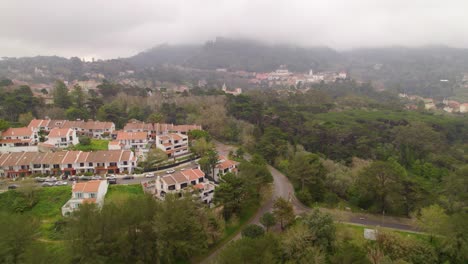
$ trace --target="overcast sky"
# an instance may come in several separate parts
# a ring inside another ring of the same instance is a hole
[[[468,0],[289,0],[149,0],[0,0],[0,56],[23,56],[50,55],[106,58],[127,57],[162,43],[176,44],[181,43],[202,43],[217,36],[256,39],[271,43],[289,43],[305,46],[324,45],[339,49],[346,49],[359,47],[396,45],[413,46],[437,44],[468,48]]]

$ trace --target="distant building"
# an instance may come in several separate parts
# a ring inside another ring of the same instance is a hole
[[[33,151],[37,151],[37,144],[39,140],[38,133],[37,129],[26,127],[20,128],[10,128],[5,131],[1,133],[0,146],[0,152],[12,152]]]
[[[116,140],[123,149],[143,149],[148,148],[148,134],[145,132],[129,132],[119,131],[118,133],[117,131],[117,136]]]
[[[214,175],[213,177],[216,183],[217,182],[218,182],[220,177],[224,174],[229,173],[237,173],[238,171],[237,167],[239,163],[228,159],[224,156],[219,156],[218,162],[215,167],[214,171]]]
[[[76,131],[70,128],[53,128],[50,132],[47,137],[48,138],[46,142],[43,142],[56,148],[65,148],[78,144],[79,142],[76,132]]]

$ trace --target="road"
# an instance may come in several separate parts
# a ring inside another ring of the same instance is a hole
[[[417,232],[417,229],[411,224],[409,219],[394,217],[384,217],[363,213],[355,213],[348,211],[320,208],[321,211],[326,212],[332,215],[335,221],[352,224],[370,226],[391,228],[406,231]],[[254,217],[250,220],[248,224],[260,224],[259,219],[263,214],[272,210],[274,200],[280,197],[289,200],[292,204],[296,215],[310,212],[312,209],[304,205],[298,200],[294,194],[294,189],[288,178],[282,173],[268,164],[268,168],[273,177],[274,185],[273,192],[270,199],[267,200],[257,212]],[[235,237],[218,249],[201,262],[205,264],[212,263],[214,262],[217,256],[227,244],[240,238],[241,236],[239,232]],[[223,144],[219,142],[215,142],[217,150],[220,155],[227,155],[231,151],[235,150],[235,147]]]

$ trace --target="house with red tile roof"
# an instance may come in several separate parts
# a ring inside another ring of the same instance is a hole
[[[33,151],[37,151],[37,144],[39,140],[38,133],[37,129],[26,127],[19,128],[9,128],[0,134],[0,152],[12,152]]]
[[[137,150],[140,149],[146,149],[149,147],[148,143],[148,134],[145,132],[130,132],[118,131],[117,134],[116,140],[123,149],[128,149],[126,150],[133,149]]]
[[[0,155],[0,176],[13,178],[33,174],[62,175],[60,174],[73,175],[88,172],[99,174],[112,173],[132,173],[137,164],[137,158],[131,150],[104,150],[102,151],[89,152],[75,151],[62,151],[42,153],[36,152],[29,152],[7,153]]]
[[[237,173],[238,171],[237,165],[238,167],[239,162],[234,161],[230,160],[224,156],[219,156],[219,158],[218,162],[215,167],[214,172],[214,178],[215,182],[218,182],[220,177],[224,174],[229,173]]]
[[[76,131],[70,128],[52,128],[47,136],[47,140],[43,143],[56,147],[54,148],[66,148],[70,146],[76,145],[80,142],[77,136]]]
[[[194,130],[202,130],[202,127],[199,125],[179,125],[159,123],[155,123],[153,124],[149,123],[141,122],[137,120],[133,120],[124,126],[123,131],[128,132],[147,132],[149,137],[153,139],[158,135],[162,135],[170,133],[179,133],[185,135],[187,135],[189,131]]]
[[[79,209],[82,204],[87,203],[95,203],[100,209],[104,203],[104,198],[107,192],[108,184],[106,180],[93,180],[91,181],[74,183],[72,187],[72,196],[70,200],[62,207],[62,215],[66,216]]]
[[[34,119],[29,123],[28,127],[33,128],[39,131],[43,131],[48,132],[55,128],[70,128],[76,131],[77,135],[81,135],[88,136],[94,138],[106,138],[110,136],[115,129],[115,124],[112,122],[105,122],[90,120],[87,121],[81,120],[72,121],[68,120],[62,120],[40,119]]]
[[[170,133],[162,135],[157,135],[156,138],[156,147],[164,151],[165,151],[169,158],[180,156],[188,153],[189,151],[188,140],[188,136],[186,135],[181,134],[177,133]]]
[[[144,190],[148,191],[152,194],[159,199],[164,199],[167,193],[180,193],[186,191],[194,191],[200,194],[200,199],[206,203],[210,203],[213,198],[214,189],[215,185],[209,182],[205,179],[205,173],[199,169],[186,169],[170,174],[162,176],[158,176],[155,180],[143,183]]]

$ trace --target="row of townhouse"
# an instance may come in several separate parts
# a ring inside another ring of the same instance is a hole
[[[72,195],[70,200],[65,203],[62,207],[61,211],[63,216],[66,216],[75,211],[84,203],[95,203],[100,209],[104,203],[104,199],[108,189],[108,182],[105,180],[93,180],[86,182],[75,182],[72,187]]]
[[[133,120],[125,125],[123,129],[124,132],[146,132],[149,138],[155,139],[157,135],[162,135],[170,133],[176,133],[180,134],[187,135],[189,131],[194,130],[202,130],[202,127],[199,125],[176,125],[172,124],[154,123],[155,124],[149,123],[141,122],[137,120]]]
[[[129,150],[105,150],[101,151],[90,152],[74,151],[65,151],[41,153],[37,152],[19,152],[0,154],[0,176],[13,178],[21,176],[25,176],[35,174],[62,175],[60,174],[73,175],[88,172],[97,174],[114,173],[132,173],[137,164],[137,159],[133,152]]]
[[[105,122],[90,120],[85,121],[83,120],[69,121],[71,120],[62,120],[40,119],[34,119],[29,123],[28,127],[40,131],[49,132],[55,128],[67,129],[69,128],[76,131],[77,135],[82,136],[80,135],[88,136],[94,138],[106,138],[110,137],[115,130],[115,124],[112,122]]]
[[[206,203],[211,203],[214,193],[215,185],[209,182],[205,177],[205,173],[199,169],[190,169],[186,170],[178,171],[172,174],[168,174],[163,176],[159,176],[154,180],[142,183],[145,191],[149,193],[160,199],[164,199],[166,195],[170,193],[175,194],[188,190],[189,187],[198,192],[200,196],[200,199]]]

